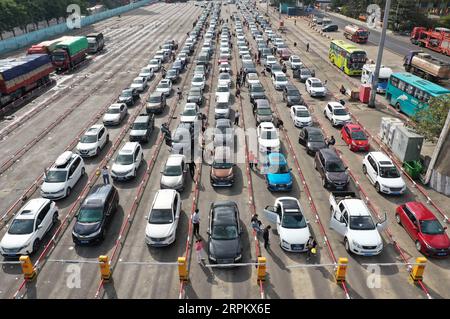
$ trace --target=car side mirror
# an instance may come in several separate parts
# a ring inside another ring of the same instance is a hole
[[[209,230],[206,232],[208,236],[211,236],[211,232]]]
[[[443,229],[446,230],[449,228],[446,226],[444,226]]]
[[[44,226],[41,224],[37,226],[37,229],[40,229]]]

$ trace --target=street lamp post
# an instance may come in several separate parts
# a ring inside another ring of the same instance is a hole
[[[375,107],[376,89],[377,89],[379,73],[382,61],[385,40],[387,27],[388,23],[389,12],[391,4],[391,0],[386,0],[384,15],[383,20],[383,24],[380,41],[378,51],[377,58],[374,75],[372,80],[372,84],[370,98],[368,105],[370,107]]]

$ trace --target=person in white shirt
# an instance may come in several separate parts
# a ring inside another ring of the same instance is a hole
[[[196,238],[200,237],[199,232],[200,218],[199,213],[199,209],[196,209],[192,218],[193,228],[193,233],[196,237]]]

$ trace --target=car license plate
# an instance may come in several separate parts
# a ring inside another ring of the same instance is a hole
[[[366,253],[362,255],[366,256],[373,256],[373,254],[371,253]]]
[[[448,254],[444,252],[443,253],[441,252],[442,253],[437,253],[438,256],[445,256]]]
[[[87,240],[81,240],[80,243],[82,244],[86,244],[90,242]]]

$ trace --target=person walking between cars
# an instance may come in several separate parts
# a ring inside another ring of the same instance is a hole
[[[308,250],[307,253],[307,259],[308,261],[311,257],[311,256],[316,254],[316,249],[317,243],[313,236],[310,236],[307,242],[306,246]]]
[[[179,86],[177,89],[178,100],[181,100],[182,98],[182,92]]]
[[[309,52],[309,46],[310,48],[309,41],[306,46],[306,52]]]
[[[190,161],[192,162],[188,163],[190,174],[192,179],[193,178],[194,178],[195,173],[196,165],[194,161]]]
[[[267,251],[268,250],[270,245],[269,240],[269,234],[271,227],[270,225],[269,225],[265,227],[263,231],[264,247]]]
[[[240,97],[240,88],[238,88],[240,87],[236,88],[236,94],[235,95],[236,97]]]
[[[104,185],[106,185],[110,184],[109,175],[108,167],[105,164],[102,169],[102,173],[103,181]]]
[[[236,110],[234,120],[234,125],[240,126],[239,125],[239,120],[240,114],[238,110]]]
[[[200,218],[199,213],[199,209],[196,209],[192,217],[193,229],[193,235],[197,237],[196,238],[200,237],[199,232]]]
[[[201,238],[200,238],[196,240],[195,245],[195,249],[197,257],[197,261],[200,265],[205,259],[204,256],[204,252],[203,243]]]
[[[327,147],[335,145],[335,140],[334,136],[331,136],[330,139],[327,140]]]
[[[251,225],[253,230],[258,234],[260,234],[262,231],[262,223],[258,218],[258,214],[254,214],[251,219]]]

